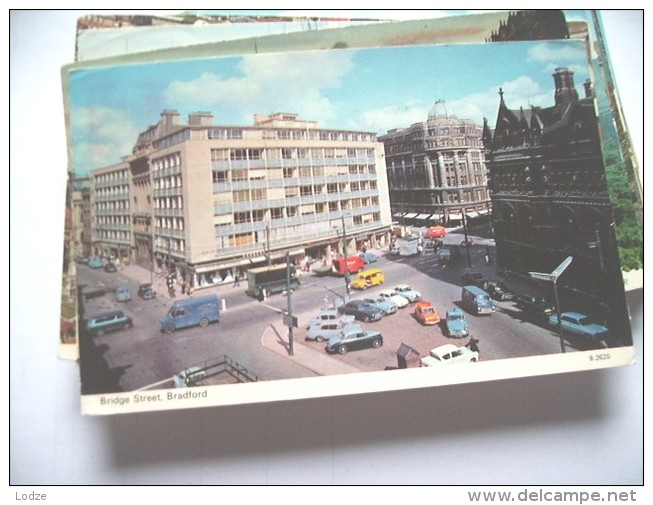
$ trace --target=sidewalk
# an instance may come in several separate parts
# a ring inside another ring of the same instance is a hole
[[[335,357],[328,354],[321,345],[318,350],[299,342],[297,337],[294,338],[294,356],[289,356],[288,328],[280,323],[273,323],[267,326],[261,338],[261,342],[263,346],[281,355],[286,358],[311,370],[320,375],[331,375],[362,372],[359,368],[353,366],[342,362]]]

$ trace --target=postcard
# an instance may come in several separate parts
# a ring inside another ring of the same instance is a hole
[[[631,363],[634,357],[622,271],[641,268],[639,243],[624,243],[616,230],[639,230],[636,184],[622,157],[606,75],[586,41],[569,38],[469,44],[418,44],[249,53],[119,62],[109,58],[64,68],[71,169],[70,216],[73,308],[79,322],[65,337],[78,345],[83,413],[107,414],[285,400],[432,386],[617,366]]]

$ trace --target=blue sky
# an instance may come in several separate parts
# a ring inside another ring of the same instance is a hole
[[[403,127],[425,120],[434,102],[444,99],[449,114],[481,123],[484,116],[493,124],[497,114],[499,86],[503,88],[507,105],[512,108],[533,105],[545,107],[553,104],[553,70],[564,65],[575,72],[575,84],[582,97],[582,84],[589,76],[584,42],[576,41],[548,41],[499,44],[478,44],[443,46],[420,46],[263,54],[77,70],[70,74],[71,136],[74,171],[81,175],[95,168],[119,162],[121,156],[130,153],[139,132],[156,123],[163,109],[177,109],[184,123],[190,111],[211,111],[216,124],[251,125],[255,113],[296,112],[301,119],[316,120],[325,128],[357,129],[381,134],[392,128]]]

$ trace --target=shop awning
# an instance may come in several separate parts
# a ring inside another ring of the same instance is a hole
[[[480,214],[478,212],[472,211],[473,212],[468,212],[466,213],[467,217],[471,218],[475,218],[479,216]]]
[[[431,215],[429,214],[420,214],[416,216],[415,219],[421,220],[425,220],[429,219]]]
[[[462,220],[462,214],[449,214],[448,217],[451,220]]]
[[[419,214],[415,213],[408,213],[402,217],[404,217],[406,219],[414,219]]]

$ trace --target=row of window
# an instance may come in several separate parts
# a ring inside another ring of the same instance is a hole
[[[333,141],[348,141],[371,142],[377,140],[374,134],[362,132],[333,131],[309,129],[288,128],[290,129],[254,129],[248,130],[248,136],[258,134],[259,138],[270,140],[310,140]],[[209,139],[243,139],[245,130],[240,128],[211,128],[207,130],[207,135]]]
[[[293,178],[330,177],[365,174],[376,174],[376,167],[372,164],[353,164],[351,165],[323,166],[290,167],[261,169],[247,168],[237,168],[221,170],[213,170],[212,175],[214,183],[221,183],[252,180],[275,180]]]
[[[127,169],[122,169],[109,172],[102,174],[98,174],[94,175],[93,179],[96,185],[101,184],[107,183],[115,181],[123,181],[128,180],[129,174]]]
[[[154,172],[162,170],[173,167],[181,167],[181,155],[178,151],[158,158],[153,159],[151,163],[152,165],[152,169]]]
[[[373,158],[375,153],[374,148],[215,148],[211,150],[211,160],[216,161],[239,160],[255,160],[304,159],[347,158]]]

